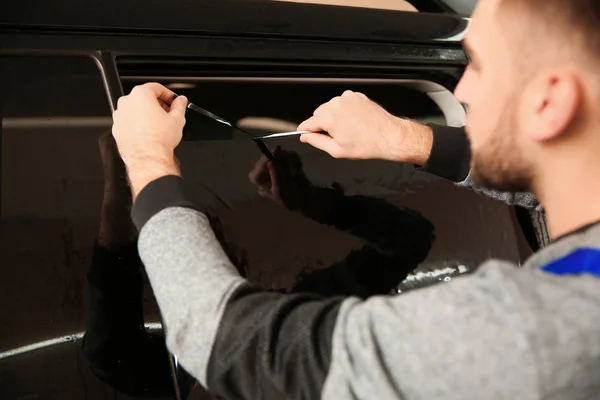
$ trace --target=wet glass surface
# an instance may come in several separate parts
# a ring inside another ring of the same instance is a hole
[[[1,153],[0,303],[0,399],[88,399],[167,398],[173,396],[168,361],[162,340],[158,311],[135,250],[135,234],[129,219],[130,199],[122,165],[109,132],[111,117],[99,73],[92,60],[81,58],[4,57],[0,59],[3,93]],[[272,291],[309,290],[325,295],[340,294],[370,295],[390,292],[409,272],[432,273],[460,264],[468,270],[490,256],[519,261],[522,241],[514,228],[512,211],[501,203],[489,200],[407,166],[380,161],[336,160],[299,142],[297,136],[265,140],[277,157],[270,170],[254,142],[209,119],[190,117],[186,131],[195,136],[176,150],[190,195],[209,217],[224,248],[241,273]],[[348,89],[362,91],[397,115],[444,123],[442,114],[428,97],[412,89],[390,84],[222,82],[182,86],[175,90],[197,104],[257,134],[292,130],[320,104]],[[203,398],[198,387],[191,398]],[[138,83],[129,81],[124,90]]]
[[[145,281],[135,247],[136,236],[129,217],[130,197],[121,162],[110,134],[111,116],[99,71],[92,60],[84,58],[3,57],[0,64],[4,93],[2,115],[2,155],[0,255],[3,276],[0,285],[0,399],[89,399],[170,398],[173,388],[160,326],[157,308]]]

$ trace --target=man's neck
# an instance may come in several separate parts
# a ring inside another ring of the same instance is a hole
[[[557,165],[551,169],[545,179],[545,183],[535,190],[545,210],[548,221],[550,236],[554,239],[569,233],[589,224],[600,220],[600,162],[599,158],[583,160],[574,158],[569,164]]]

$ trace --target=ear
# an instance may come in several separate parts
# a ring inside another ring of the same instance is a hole
[[[541,142],[551,140],[560,136],[566,131],[577,115],[582,99],[582,89],[579,81],[574,73],[567,69],[549,71],[539,76],[532,85],[527,107],[526,116],[527,134],[535,141]]]

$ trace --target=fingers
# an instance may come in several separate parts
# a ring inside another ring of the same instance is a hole
[[[265,158],[263,162],[254,169],[251,173],[250,180],[258,187],[258,194],[262,197],[268,198],[277,201],[277,197],[279,194],[279,186],[277,182],[278,176],[276,168],[273,162],[268,160]]]
[[[339,109],[341,102],[341,96],[336,96],[328,102],[321,105],[314,111],[313,116],[300,124],[297,130],[302,131],[318,132],[321,131],[329,131],[330,126],[335,115],[335,111]]]
[[[278,176],[278,172],[276,166],[274,162],[269,162],[267,165],[269,173],[271,184],[270,192],[271,190],[271,195],[275,201],[280,202],[281,200],[280,186]]]
[[[164,111],[168,113],[170,110],[170,105],[165,102],[161,100],[159,100],[159,103],[161,107],[162,107]]]
[[[297,129],[299,131],[305,131],[314,132],[327,131],[323,125],[321,118],[314,116],[313,116],[300,124]]]
[[[249,180],[254,184],[260,187],[266,185],[270,186],[270,179],[267,164],[269,163],[269,159],[264,155],[259,158],[254,167],[249,174]],[[280,146],[278,146],[269,150],[278,158],[281,150]]]
[[[250,171],[249,175],[249,179],[253,184],[258,185],[264,184],[268,181],[267,166],[268,161],[267,157],[263,155],[257,162],[254,168]]]
[[[175,94],[174,92],[160,84],[156,83],[147,83],[145,84],[134,87],[129,95],[123,96],[118,100],[117,106],[117,110],[121,108],[125,103],[129,103],[131,98],[145,98],[149,100],[154,97],[158,102],[160,106],[165,112],[169,113],[173,104],[175,104],[174,98]],[[181,104],[178,104],[175,115],[181,115]],[[183,96],[178,97],[178,98],[182,97],[185,104],[183,111],[185,114],[185,107],[187,107],[187,99]]]
[[[172,115],[180,117],[185,117],[185,113],[187,108],[188,102],[187,98],[184,96],[178,96],[171,104],[169,114]]]
[[[301,142],[309,144],[316,148],[326,152],[336,159],[342,156],[340,147],[334,139],[327,135],[319,133],[307,133],[301,135],[300,140]]]
[[[303,176],[304,174],[303,172],[302,161],[299,155],[295,152],[290,152],[290,158],[289,165],[291,177],[294,178],[299,176]]]
[[[332,107],[337,107],[340,103],[341,96],[336,96],[329,101],[325,103],[320,106],[314,111],[313,115],[316,116],[327,113]]]
[[[147,83],[137,87],[133,89],[134,91],[139,88],[151,92],[155,97],[155,98],[163,101],[169,104],[172,103],[175,96],[174,92],[162,85],[158,83]]]
[[[143,85],[137,86],[132,90],[131,95],[138,96],[141,94],[152,96],[157,99],[161,108],[170,114],[179,117],[185,117],[185,113],[188,103],[186,96],[179,96],[175,98],[175,93],[159,83],[147,83]]]

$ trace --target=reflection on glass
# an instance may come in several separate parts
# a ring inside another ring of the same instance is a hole
[[[137,250],[135,229],[130,218],[131,197],[125,174],[125,168],[121,160],[111,133],[107,131],[100,136],[99,145],[104,174],[104,192],[101,210],[100,229],[93,251],[92,262],[86,278],[85,295],[85,325],[86,331],[83,341],[83,352],[96,376],[109,385],[130,396],[160,397],[172,394],[173,387],[170,375],[167,353],[162,336],[147,332],[144,327],[142,302],[143,298],[142,268]]]
[[[359,238],[363,245],[360,249],[351,251],[344,259],[328,267],[310,272],[303,272],[293,287],[292,291],[306,291],[328,296],[340,295],[366,297],[388,293],[426,258],[435,238],[433,225],[419,213],[404,207],[396,206],[376,198],[365,196],[345,196],[340,186],[335,184],[330,188],[314,186],[306,177],[300,157],[296,152],[287,151],[278,146],[273,151],[276,160],[270,161],[262,156],[249,174],[250,181],[257,187],[259,195],[272,201],[279,205],[322,224],[328,225]]]
[[[142,304],[143,294],[142,266],[137,252],[135,231],[129,216],[131,200],[124,167],[111,134],[108,130],[100,136],[99,144],[104,174],[104,192],[101,211],[100,229],[86,283],[86,331],[83,341],[83,352],[96,376],[121,392],[133,397],[160,397],[172,394],[173,388],[164,336],[144,329]],[[432,224],[415,211],[390,205],[383,201],[365,196],[345,196],[339,187],[327,188],[315,186],[306,178],[299,155],[278,147],[273,150],[276,158],[271,162],[263,155],[249,173],[250,180],[258,189],[260,195],[290,210],[301,214],[317,222],[330,225],[360,238],[364,245],[361,249],[353,251],[343,260],[329,267],[302,275],[292,290],[312,292],[326,296],[343,295],[368,296],[387,293],[426,257],[434,237]],[[225,237],[219,219],[208,215],[217,236],[231,259],[244,275],[247,262],[245,254]],[[178,384],[182,399],[187,398],[195,381],[181,369]]]
[[[4,268],[0,288],[0,397],[81,399],[107,396],[119,400],[155,396],[173,399],[173,385],[157,309],[135,246],[136,233],[129,220],[130,199],[123,168],[109,133],[111,118],[99,72],[90,59],[67,57],[0,57],[4,102],[2,106],[0,264]],[[280,291],[310,291],[324,295],[350,294],[363,297],[387,292],[425,257],[414,276],[431,274],[444,279],[448,260],[468,269],[491,256],[519,262],[518,246],[508,207],[417,171],[412,167],[376,161],[336,160],[290,137],[265,141],[278,154],[273,162],[266,162],[253,140],[211,120],[190,115],[186,128],[198,136],[181,144],[177,152],[192,199],[203,208],[222,246],[242,275],[268,289]],[[177,91],[247,130],[261,134],[292,130],[320,104],[348,89],[363,92],[395,114],[445,124],[444,115],[428,95],[398,84],[275,80],[270,82],[222,80],[178,87]],[[203,391],[179,368],[178,381],[183,399],[207,398]],[[436,240],[432,247],[434,225]]]

